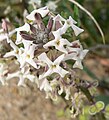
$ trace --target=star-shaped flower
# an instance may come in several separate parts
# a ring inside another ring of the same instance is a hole
[[[78,68],[83,69],[82,62],[82,61],[86,55],[89,50],[86,49],[84,50],[79,49],[77,50],[78,54],[72,58],[74,59],[72,60],[76,60],[76,61],[73,66],[73,68]]]
[[[21,60],[21,54],[24,52],[23,49],[18,48],[20,47],[17,47],[11,40],[10,45],[13,49],[13,51],[8,52],[3,56],[6,57],[15,56],[17,59],[19,63]]]
[[[35,4],[35,9],[37,7],[41,7],[41,0],[30,0],[29,3],[30,5],[31,3],[34,7],[34,2]]]
[[[0,37],[0,41],[7,40],[7,41],[9,44],[11,40],[9,38],[17,31],[13,30],[8,33],[3,33],[2,29],[1,28]]]
[[[56,49],[62,52],[67,53],[67,51],[65,47],[64,48],[65,45],[70,46],[71,46],[71,44],[68,40],[61,37],[60,34],[60,29],[59,29],[56,31],[52,32],[55,38],[55,39],[49,42],[42,46],[46,49],[51,46],[55,46]]]
[[[27,23],[24,24],[24,25],[20,27],[15,29],[17,31],[17,35],[16,44],[18,44],[22,43],[22,38],[20,34],[20,31],[24,31],[29,32],[30,30],[30,25]]]
[[[46,5],[50,10],[55,11],[57,7],[56,2],[57,1],[48,1],[46,4]]]
[[[52,91],[52,87],[50,85],[49,81],[45,78],[41,79],[39,81],[39,87],[41,91],[42,89],[46,92]]]
[[[32,44],[32,41],[23,40],[24,48],[20,47],[22,48],[18,48],[11,40],[10,44],[11,46],[14,50],[5,54],[4,57],[6,57],[15,56],[20,64],[20,68],[24,67],[26,63],[28,63],[34,67],[34,68],[38,69],[39,68],[34,60],[34,52],[36,49],[37,45],[36,44]]]
[[[43,7],[36,10],[33,10],[30,14],[25,17],[28,19],[34,21],[36,20],[35,15],[37,13],[38,13],[42,16],[40,17],[45,17],[49,12],[49,11],[47,7]]]
[[[57,91],[60,96],[64,92],[66,95],[65,95],[65,98],[66,100],[69,100],[70,94],[72,93],[70,92],[70,86],[69,87],[68,86],[66,86],[63,84],[63,81],[62,78],[61,78],[58,80],[55,78],[55,79],[53,79],[52,81],[50,81],[50,84],[52,86],[52,88],[54,91]],[[59,89],[57,89],[57,86],[59,87]],[[56,89],[57,89],[57,90]]]
[[[79,40],[72,42],[72,46],[67,48],[68,52],[69,53],[65,55],[64,61],[67,60],[72,59],[76,61],[73,66],[73,68],[78,68],[83,69],[82,62],[82,61],[86,55],[89,50],[85,49],[84,50],[82,46],[79,41]]]
[[[78,36],[81,32],[85,31],[84,30],[80,28],[75,25],[77,23],[70,15],[68,20],[67,18],[67,20],[63,18],[63,17],[58,14],[55,18],[54,16],[54,21],[61,21],[59,22],[63,21],[64,23],[61,28],[61,33],[64,34],[66,32],[69,27],[71,27],[74,31],[75,35]]]
[[[60,56],[53,62],[47,57],[46,53],[42,53],[42,54],[38,56],[38,59],[41,61],[45,62],[48,66],[49,67],[48,71],[43,74],[45,75],[42,75],[42,78],[46,77],[52,74],[52,73],[56,73],[60,74],[61,77],[63,77],[69,72],[63,69],[63,68],[59,66],[61,62],[64,58],[64,54],[63,54]]]
[[[38,69],[39,68],[34,60],[34,53],[36,49],[37,45],[36,44],[32,44],[32,42],[31,41],[23,40],[24,47],[23,50],[24,51],[21,56],[20,67],[21,68],[27,63],[28,63],[34,67],[34,68]]]
[[[35,82],[37,80],[38,82],[37,76],[35,76],[31,74],[30,73],[29,71],[30,69],[28,65],[24,65],[26,66],[24,67],[20,70],[14,73],[8,74],[7,78],[10,79],[14,78],[15,77],[19,78],[18,86],[22,86],[26,87],[25,80],[27,79],[31,81],[31,82]]]
[[[70,18],[66,20],[62,28],[60,29],[65,33],[68,28],[71,27],[74,31],[75,35],[77,36],[84,31],[84,30],[80,28],[75,25],[77,22],[75,21],[74,20],[71,16],[68,17]]]

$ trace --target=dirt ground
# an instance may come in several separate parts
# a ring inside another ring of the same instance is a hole
[[[45,94],[41,92],[36,88],[32,88],[32,90],[29,88],[21,88],[23,87],[18,88],[15,84],[10,85],[12,86],[0,86],[0,120],[69,120],[68,118],[64,116],[65,117],[59,117],[57,113],[57,112],[65,107],[64,103],[61,99],[60,103],[54,103],[48,99],[45,99]]]

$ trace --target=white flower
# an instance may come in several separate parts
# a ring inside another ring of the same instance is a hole
[[[68,52],[69,53],[65,55],[64,61],[67,60],[72,59],[76,61],[73,66],[73,68],[78,68],[83,69],[82,62],[82,61],[86,55],[89,50],[85,49],[84,51],[83,48],[78,39],[77,41],[76,41],[72,42],[72,47],[67,47]]]
[[[84,50],[79,49],[77,50],[78,54],[72,58],[74,59],[72,60],[76,60],[76,61],[73,66],[73,68],[78,68],[83,69],[82,62],[82,61],[86,55],[89,50],[86,49]]]
[[[68,28],[71,27],[74,31],[75,35],[78,36],[81,32],[85,31],[84,30],[80,28],[75,25],[77,23],[70,15],[69,19],[66,20],[62,28],[61,28],[63,32],[64,30],[64,34]]]
[[[58,90],[58,94],[61,95],[63,93],[64,89],[64,87],[62,86],[60,86],[60,90]]]
[[[63,25],[62,21],[66,22],[64,21],[66,21],[63,17],[58,14],[59,15],[54,16],[56,17],[53,16],[53,28],[52,29],[54,30],[62,27]],[[60,31],[60,35],[64,34],[66,32],[61,31],[61,29],[58,31]],[[55,27],[57,26],[58,28]],[[59,25],[57,25],[57,24],[58,24]]]
[[[10,37],[17,31],[13,30],[11,31],[7,34],[8,33],[2,33],[1,34],[2,30],[1,28],[0,37],[0,41],[7,40],[8,43],[10,43],[10,41],[9,37]]]
[[[53,20],[56,21],[64,21],[64,25],[60,28],[63,35],[65,33],[69,27],[71,27],[74,31],[75,35],[78,36],[81,32],[85,31],[84,30],[80,28],[75,25],[77,23],[70,15],[68,20],[67,18],[67,20],[63,18],[63,17],[58,14],[56,17],[55,16]]]
[[[17,35],[16,44],[18,44],[22,43],[22,38],[20,34],[20,31],[24,31],[29,32],[30,30],[30,25],[27,23],[24,24],[24,25],[20,27],[15,29],[17,31]]]
[[[42,8],[35,10],[33,10],[30,14],[26,16],[27,19],[35,21],[36,19],[35,18],[35,14],[38,13],[43,17],[45,17],[49,12],[48,8],[46,7],[42,7]]]
[[[24,51],[21,56],[21,57],[20,61],[21,59],[20,64],[20,68],[21,68],[27,63],[28,63],[34,67],[34,68],[38,69],[38,67],[34,60],[34,52],[36,49],[37,45],[35,44],[31,44],[32,42],[31,41],[23,40],[24,47],[23,51]]]
[[[31,82],[35,82],[37,80],[37,76],[35,76],[31,74],[30,74],[29,70],[29,66],[28,65],[26,66],[25,67],[21,69],[21,72],[20,70],[14,73],[8,74],[8,77],[6,78],[10,79],[14,77],[20,78],[19,79],[18,86],[22,86],[26,87],[25,80],[27,79],[31,81]]]
[[[20,61],[21,57],[22,52],[23,54],[23,49],[18,48],[11,40],[10,45],[13,49],[13,51],[8,52],[3,56],[6,57],[15,56],[20,63],[21,59]]]
[[[52,73],[56,73],[60,74],[61,77],[63,77],[69,72],[63,69],[63,68],[59,66],[61,62],[64,58],[64,54],[63,54],[60,56],[53,62],[47,57],[46,53],[42,53],[42,54],[38,56],[38,59],[41,61],[45,62],[48,66],[49,68],[47,72],[43,74],[45,75],[43,75],[42,74],[43,78],[52,74]]]
[[[51,85],[53,90],[53,88],[56,89],[57,89],[56,86],[59,86],[58,94],[61,95],[64,91],[66,95],[65,94],[65,99],[68,100],[69,100],[70,94],[71,96],[70,87],[72,86],[66,87],[68,86],[64,86],[64,83],[63,85],[61,79],[57,80],[58,79],[52,79],[54,80],[50,81],[50,85]]]
[[[41,5],[41,0],[30,0],[29,3],[29,4],[33,4],[34,2],[39,8]]]
[[[65,19],[60,15],[59,14],[52,19],[55,21],[61,21],[66,22],[67,21],[71,23],[76,24],[77,23],[70,15],[68,20]]]
[[[8,73],[8,68],[7,64],[3,63],[0,63],[0,81],[2,84],[3,85],[7,85],[7,81],[6,83],[7,80],[7,77],[4,75]]]
[[[0,29],[0,33],[1,33],[5,30],[2,29],[4,28]]]
[[[65,92],[66,94],[65,99],[68,100],[69,100],[69,98],[71,94],[70,90],[70,86],[69,88],[65,88]]]
[[[51,87],[49,82],[46,78],[42,78],[44,79],[39,80],[40,88],[41,91],[42,89],[46,92],[52,91],[52,87]]]
[[[49,9],[55,11],[57,7],[56,2],[54,1],[48,1],[47,4],[46,4]]]
[[[55,46],[56,49],[62,52],[67,53],[67,51],[65,47],[64,46],[66,45],[71,46],[71,44],[68,40],[61,37],[60,34],[60,29],[58,29],[58,30],[53,32],[53,34],[55,37],[55,39],[45,44],[43,47],[46,49],[51,46]]]
[[[18,48],[11,40],[10,45],[14,50],[5,54],[4,57],[6,57],[15,56],[20,64],[20,68],[24,67],[26,63],[28,63],[34,67],[34,68],[38,69],[38,67],[34,60],[33,61],[34,57],[34,52],[37,46],[38,45],[32,44],[32,41],[23,40],[24,48],[20,47],[22,48]]]

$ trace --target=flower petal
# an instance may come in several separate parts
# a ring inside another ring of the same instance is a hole
[[[55,40],[51,40],[53,41],[50,41],[44,45],[42,46],[46,49],[51,46],[54,46],[55,42]]]
[[[55,48],[60,51],[67,54],[67,50],[63,47],[65,46],[59,46],[55,45]]]
[[[29,50],[32,43],[32,41],[25,40],[21,41],[23,42],[25,51],[28,52],[28,50]]]
[[[29,32],[30,30],[30,25],[27,23],[24,24],[24,25],[20,27],[15,29],[17,32],[21,31],[25,31]]]
[[[37,10],[33,10],[30,14],[26,16],[27,19],[32,20],[34,21],[35,19],[35,15],[37,12]]]
[[[58,15],[53,18],[54,21],[66,21],[62,16],[58,14]]]
[[[33,59],[26,59],[26,62],[30,64],[32,66],[37,69],[39,69],[39,68]]]
[[[56,30],[58,31],[52,31],[53,34],[56,40],[59,39],[61,39],[61,34],[62,36],[61,31],[61,29]]]
[[[70,15],[69,18],[70,19],[66,20],[72,24],[77,24],[77,23]]]
[[[43,17],[45,17],[49,12],[48,8],[46,7],[41,8],[36,10],[34,10],[27,16],[26,17],[27,19],[35,21],[35,14],[38,13]]]
[[[26,58],[25,60],[26,56],[25,58],[22,54],[22,56],[20,56],[18,60],[20,64],[20,68],[23,68],[26,63]]]
[[[59,74],[60,74],[60,75],[62,78],[69,72],[65,70],[59,66],[57,66],[56,69],[52,70],[55,72]]]
[[[39,9],[38,8],[37,13],[41,14],[42,17],[45,17],[49,12],[49,11],[47,7],[44,7]]]
[[[5,40],[7,38],[6,35],[7,34],[0,34],[0,41]]]
[[[28,78],[31,82],[35,82],[35,76],[34,76],[30,74],[29,74],[25,76],[27,77],[25,78]]]
[[[12,79],[14,77],[19,77],[20,72],[18,71],[14,73],[8,74],[7,79]]]
[[[15,52],[13,51],[9,52],[8,52],[2,57],[5,57],[16,56]]]
[[[19,31],[17,33],[17,38],[15,43],[18,45],[18,44],[22,43],[22,38]]]
[[[47,72],[44,73],[43,78],[48,76],[52,74],[53,72],[53,70],[52,69],[48,69]]]
[[[89,50],[86,49],[82,51],[80,55],[80,59],[84,59],[84,58],[88,52]]]
[[[80,59],[78,60],[74,63],[73,68],[76,68],[83,69],[83,67]]]
[[[32,44],[29,49],[28,54],[32,57],[30,58],[34,58],[34,53],[36,49],[37,45],[36,44]]]
[[[71,89],[67,88],[65,90],[66,95],[65,98],[67,100],[69,100],[70,95],[71,93],[70,94],[70,90]]]
[[[10,41],[10,45],[14,50],[18,50],[19,48],[15,45],[13,41]]]
[[[54,62],[54,64],[59,65],[61,63],[65,56],[65,54],[63,54],[59,56]]]
[[[63,86],[60,86],[60,90],[58,90],[58,94],[61,95],[63,92],[64,91]]]
[[[62,60],[65,61],[71,59],[72,59],[76,58],[74,57],[77,56],[77,53],[73,52],[75,53],[66,54],[64,59]]]
[[[27,23],[24,24],[24,25],[20,27],[15,29],[17,31],[17,35],[16,44],[18,44],[22,43],[22,38],[20,34],[20,31],[24,31],[29,32],[30,30],[30,25]]]
[[[52,89],[47,79],[45,78],[41,80],[42,82],[40,88],[40,90],[45,89],[43,90],[47,92],[52,91]]]
[[[68,25],[66,21],[65,21],[64,25],[60,28],[61,30],[61,34],[65,34],[65,33],[70,26],[71,25]]]
[[[38,58],[39,60],[45,62],[50,68],[50,64],[51,66],[53,64],[51,60],[47,57],[46,53],[43,53],[39,55]]]
[[[74,31],[75,35],[77,36],[84,31],[84,30],[80,28],[73,24],[71,26]]]
[[[18,86],[21,86],[26,87],[25,80],[23,77],[23,76],[18,77],[20,78],[18,84]]]
[[[61,45],[65,45],[69,46],[73,45],[66,39],[62,39],[64,38],[60,39],[61,43]]]

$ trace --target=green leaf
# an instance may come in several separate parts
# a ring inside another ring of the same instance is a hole
[[[103,95],[99,95],[95,97],[95,100],[98,101],[103,101],[105,105],[109,104],[109,96]]]
[[[77,21],[78,26],[80,26],[80,22],[79,15],[79,10],[77,6],[75,4],[74,6],[74,12],[73,16],[76,21]]]

